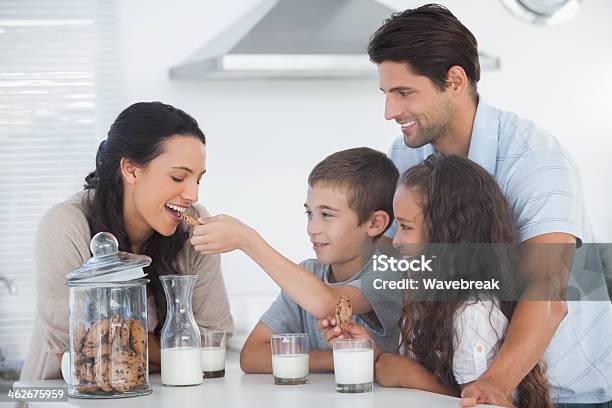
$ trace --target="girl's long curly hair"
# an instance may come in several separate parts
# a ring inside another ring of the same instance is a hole
[[[510,320],[516,304],[516,293],[520,293],[521,284],[512,269],[516,262],[516,251],[507,249],[516,247],[518,240],[514,225],[514,216],[495,179],[477,164],[463,157],[455,156],[432,155],[422,163],[408,169],[400,178],[399,184],[415,193],[423,214],[423,241],[425,249],[431,244],[438,249],[448,246],[476,243],[486,248],[486,256],[494,258],[494,262],[479,263],[475,257],[481,258],[484,252],[476,250],[452,251],[454,257],[440,273],[444,279],[488,280],[492,278],[498,280],[504,293],[479,290],[467,290],[439,293],[428,293],[426,297],[406,299],[400,323],[404,353],[411,355],[421,364],[431,371],[442,384],[460,391],[453,372],[453,360],[456,343],[454,321],[457,311],[466,304],[480,300],[496,299],[503,314]],[[516,403],[520,407],[551,408],[548,383],[544,364],[541,360],[527,375],[517,387]],[[504,340],[502,335],[498,342],[497,350]]]

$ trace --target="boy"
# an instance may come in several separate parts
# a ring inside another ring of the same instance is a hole
[[[333,371],[332,353],[322,332],[317,331],[317,320],[333,315],[337,300],[345,294],[351,300],[355,321],[363,323],[370,332],[375,342],[385,350],[397,351],[399,334],[398,326],[402,297],[401,291],[376,291],[371,283],[380,272],[373,271],[372,262],[377,240],[387,229],[393,217],[392,202],[399,173],[392,162],[383,153],[367,148],[355,148],[334,153],[315,166],[309,177],[309,184],[305,206],[308,222],[307,231],[317,257],[296,265],[274,250],[256,231],[232,217],[223,215],[200,220],[204,224],[194,228],[192,243],[196,249],[205,253],[216,253],[240,249],[260,265],[281,288],[282,292],[261,318],[245,342],[240,356],[241,368],[247,373],[272,373],[270,334],[304,332],[310,336],[310,371]]]

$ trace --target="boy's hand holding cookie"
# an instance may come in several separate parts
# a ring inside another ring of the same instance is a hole
[[[237,219],[227,215],[219,215],[212,217],[198,219],[200,225],[193,226],[193,234],[190,242],[196,250],[205,254],[212,254],[228,252],[237,249],[244,250],[252,234],[257,234],[254,230]]]

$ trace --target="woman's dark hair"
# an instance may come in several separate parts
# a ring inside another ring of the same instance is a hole
[[[454,318],[459,309],[478,300],[495,299],[506,318],[511,320],[520,289],[516,281],[520,280],[513,268],[517,262],[517,253],[514,249],[518,242],[512,211],[495,179],[477,164],[466,158],[456,156],[431,155],[424,162],[408,169],[400,178],[399,184],[415,194],[423,215],[423,249],[432,246],[438,248],[459,246],[459,251],[453,252],[453,259],[439,271],[434,267],[435,273],[441,273],[443,279],[487,280],[492,278],[498,280],[503,292],[477,290],[463,291],[445,291],[427,299],[406,298],[400,322],[403,346],[406,353],[413,353],[417,360],[432,372],[441,383],[458,391],[459,387],[453,374],[453,361],[455,345],[455,333]],[[522,381],[517,388],[518,407],[551,407],[544,362],[539,362]],[[494,260],[484,265],[477,260],[483,257],[490,257]],[[502,335],[498,342],[498,348],[504,340]]]
[[[441,91],[447,88],[448,71],[453,65],[462,66],[470,82],[474,99],[476,95],[476,87],[480,77],[480,69],[477,40],[469,30],[445,7],[437,4],[428,4],[414,9],[410,9],[392,14],[370,38],[368,48],[368,53],[371,61],[377,64],[386,61],[409,63],[415,74],[428,77]]]
[[[205,144],[205,137],[196,120],[182,110],[160,102],[140,102],[132,105],[122,111],[111,126],[107,138],[100,144],[96,157],[96,169],[85,178],[84,189],[88,191],[84,198],[84,204],[88,221],[92,236],[101,231],[111,232],[118,240],[120,250],[133,252],[125,227],[123,211],[123,186],[120,167],[121,158],[126,158],[138,167],[144,167],[163,152],[165,142],[174,135],[182,135],[196,137]],[[175,234],[166,238],[155,231],[140,250],[141,254],[149,255],[152,259],[151,265],[144,270],[148,274],[159,318],[159,322],[154,332],[158,335],[165,320],[166,312],[166,300],[159,276],[169,274],[178,274],[175,261],[189,235],[180,224]]]

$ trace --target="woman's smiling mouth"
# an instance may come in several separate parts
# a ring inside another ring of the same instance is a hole
[[[174,222],[178,223],[180,221],[182,214],[186,211],[188,207],[185,207],[179,206],[175,204],[170,203],[166,203],[165,206],[166,211]]]

